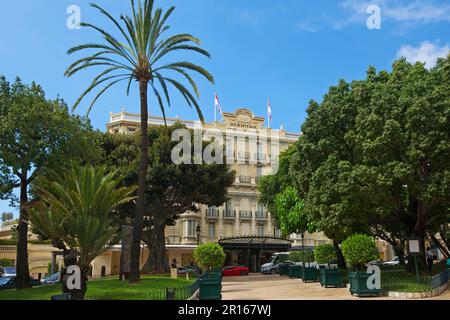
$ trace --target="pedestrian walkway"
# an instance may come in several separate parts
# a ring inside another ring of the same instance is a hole
[[[262,275],[256,274],[245,277],[234,277],[224,278],[222,294],[224,300],[361,300],[361,298],[351,296],[347,288],[322,288],[319,283],[304,283],[300,280],[296,279],[291,279],[277,275]],[[441,300],[450,300],[450,290],[445,294],[432,299]],[[376,297],[374,298],[365,298],[372,300],[383,300],[388,299],[393,300],[393,298]]]

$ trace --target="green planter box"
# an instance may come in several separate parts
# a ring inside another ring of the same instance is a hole
[[[297,278],[302,279],[303,275],[303,267],[299,265],[290,265],[289,268],[289,278]]]
[[[304,282],[317,282],[319,277],[319,270],[315,268],[311,267],[307,267],[303,268],[303,274],[302,278]]]
[[[283,263],[279,265],[279,272],[280,276],[288,276],[289,274],[289,270],[290,264],[286,263]]]
[[[349,272],[348,277],[350,285],[350,291],[352,295],[363,296],[377,296],[379,295],[381,290],[375,289],[372,290],[367,287],[367,281],[371,275],[367,273],[363,272]]]
[[[344,286],[343,277],[339,269],[321,269],[320,272],[320,280],[321,286],[326,288],[331,286],[334,287],[342,287]]]
[[[220,300],[222,299],[222,295],[221,293],[222,289],[222,285],[221,280],[211,279],[207,279],[209,278],[203,279],[203,278],[199,280],[199,300]]]

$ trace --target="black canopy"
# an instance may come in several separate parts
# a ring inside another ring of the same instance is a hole
[[[221,245],[224,250],[235,250],[250,249],[269,250],[273,250],[282,252],[289,251],[292,246],[292,241],[286,239],[273,237],[242,236],[244,237],[234,237],[224,238],[219,241],[219,245]]]

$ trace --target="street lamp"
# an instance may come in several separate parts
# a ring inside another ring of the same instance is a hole
[[[197,224],[196,230],[197,238],[197,245],[200,245],[201,229],[200,224]]]

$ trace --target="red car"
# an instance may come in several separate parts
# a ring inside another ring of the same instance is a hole
[[[230,266],[223,268],[222,273],[223,276],[245,276],[249,275],[249,268],[244,266]]]

